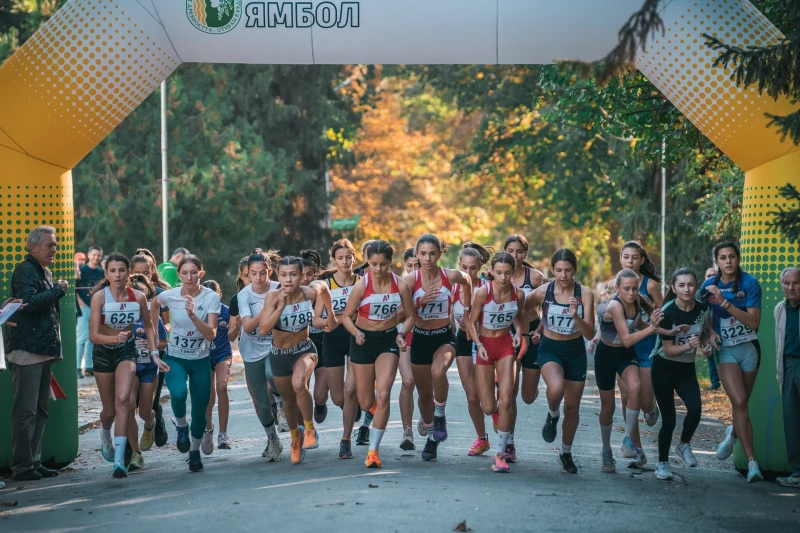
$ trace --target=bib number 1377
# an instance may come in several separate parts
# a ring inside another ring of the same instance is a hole
[[[177,347],[177,348],[193,350],[202,348],[204,340],[204,338],[200,337],[195,338],[193,337],[186,337],[172,334],[171,343]]]

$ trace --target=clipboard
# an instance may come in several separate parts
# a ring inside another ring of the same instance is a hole
[[[20,301],[17,303],[8,303],[0,312],[0,326],[6,323],[11,316],[23,305]]]

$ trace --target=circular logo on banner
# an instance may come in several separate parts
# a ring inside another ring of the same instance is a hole
[[[194,27],[206,33],[215,34],[227,33],[238,25],[242,15],[242,0],[186,0],[187,17]]]

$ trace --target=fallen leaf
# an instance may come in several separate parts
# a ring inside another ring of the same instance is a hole
[[[18,501],[15,501],[11,502],[0,502],[0,506],[1,505],[5,507],[15,507],[18,505]]]
[[[460,523],[454,527],[452,531],[459,532],[469,532],[473,531],[472,529],[467,526],[466,520]]]
[[[368,487],[371,488],[378,488],[378,485],[373,484],[369,484]]]

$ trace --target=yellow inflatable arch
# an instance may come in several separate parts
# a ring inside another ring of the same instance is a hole
[[[148,0],[71,0],[0,68],[0,249],[3,297],[7,295],[14,265],[23,258],[25,235],[36,224],[55,225],[61,245],[54,274],[72,280],[74,214],[71,169],[161,83],[182,62],[285,63],[525,64],[548,63],[559,58],[592,60],[613,47],[619,27],[642,4],[641,0],[574,0],[568,3],[521,0],[364,0],[356,1]],[[721,36],[734,45],[777,43],[783,35],[747,0],[674,0],[664,3],[665,34],[652,41],[638,59],[639,69],[710,139],[746,171],[741,242],[745,268],[759,278],[765,292],[761,337],[764,358],[751,405],[757,457],[763,469],[787,470],[778,387],[775,376],[772,308],[782,298],[777,275],[787,264],[798,264],[798,249],[767,229],[768,211],[783,204],[776,190],[788,182],[799,183],[800,151],[767,128],[764,113],[786,114],[792,105],[735,86],[724,72],[710,67],[715,54],[704,46],[703,33]],[[62,299],[62,329],[65,360],[54,372],[70,398],[52,405],[42,457],[62,465],[74,460],[78,447],[73,297]],[[0,466],[10,465],[10,381],[7,372],[0,377]],[[745,466],[740,453],[736,465]]]

